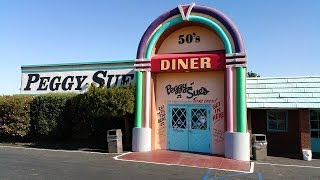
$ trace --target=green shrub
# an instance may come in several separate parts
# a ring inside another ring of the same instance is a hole
[[[66,102],[76,95],[74,94],[58,94],[48,94],[36,96],[31,103],[30,107],[31,125],[31,133],[32,137],[43,139],[57,139],[66,138],[65,136],[67,132],[70,127],[70,120],[65,117],[68,112],[65,111]]]
[[[33,97],[29,96],[19,95],[14,95],[12,96],[0,96],[0,135],[4,137],[23,137],[28,134],[30,125],[30,118],[29,114],[30,110],[30,103]]]
[[[94,86],[91,86],[86,94],[86,102],[83,103],[88,103],[89,106],[90,104],[90,112],[89,112],[92,117],[100,117],[117,118],[121,118],[128,113],[133,113],[134,109],[134,94],[132,86],[126,87],[103,88],[98,88]]]
[[[130,133],[128,136],[128,128],[130,131],[130,121],[133,121],[132,115],[134,111],[134,90],[133,86],[124,87],[104,88],[98,88],[92,85],[87,92],[78,96],[79,97],[74,98],[70,109],[69,110],[73,116],[72,120],[73,122],[73,135],[76,137],[86,138],[90,138],[98,143],[106,142],[107,132],[108,129],[122,128],[125,136],[128,141],[129,137],[131,140]]]
[[[34,96],[36,97],[18,95],[12,96],[0,96],[0,136],[15,137],[24,137],[28,135],[34,140],[69,140],[76,141],[80,140],[96,144],[102,144],[106,145],[107,130],[114,129],[122,129],[123,134],[124,146],[128,148],[131,144],[131,130],[133,126],[134,113],[134,105],[135,95],[133,86],[108,88],[98,88],[92,85],[87,92],[83,94],[49,94]]]
[[[92,130],[92,119],[88,113],[88,108],[89,110],[90,106],[88,103],[84,103],[86,102],[86,94],[80,94],[76,96],[75,96],[66,102],[65,111],[69,113],[65,113],[65,119],[69,119],[67,120],[71,122],[71,130],[69,131],[73,139],[82,140],[88,140],[89,137]]]

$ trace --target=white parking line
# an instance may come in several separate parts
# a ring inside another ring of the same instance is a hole
[[[20,149],[33,150],[44,151],[61,152],[66,152],[70,153],[71,152],[92,154],[98,154],[102,155],[111,154],[124,154],[122,153],[109,153],[95,152],[91,151],[75,150],[68,150],[52,149],[37,148],[29,147],[24,147],[14,146],[10,146],[0,145],[0,148],[5,148]]]
[[[254,171],[254,162],[251,162],[250,165],[250,171],[248,172],[253,173]]]
[[[96,154],[104,155],[109,154],[114,154],[118,156],[112,157],[116,160],[123,161],[138,162],[155,164],[166,165],[171,165],[187,167],[200,168],[208,168],[206,167],[201,167],[184,165],[174,164],[160,163],[144,161],[128,160],[120,159],[118,158],[122,156],[130,153],[132,152],[120,153],[109,153],[95,152],[76,150],[65,150],[51,149],[35,148],[29,147],[11,146],[0,145],[0,148],[4,148],[21,149],[32,150],[43,151],[60,152],[77,153]],[[210,169],[226,171],[235,172],[249,173],[253,173],[254,171],[254,162],[251,162],[250,165],[250,170],[248,171],[231,170],[227,169],[211,168],[208,169]]]
[[[112,157],[116,160],[122,160],[117,158],[119,157],[127,154],[128,154],[132,153],[130,152],[126,152],[128,153],[119,154],[118,156]]]
[[[293,165],[279,164],[265,163],[259,162],[255,162],[256,164],[267,165],[276,166],[291,167],[305,168],[309,168],[320,169],[320,167],[314,166],[309,166],[297,165]]]

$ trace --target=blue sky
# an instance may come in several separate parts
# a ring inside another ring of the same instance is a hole
[[[134,1],[82,0],[0,0],[0,94],[14,94],[19,93],[21,73],[20,69],[21,65],[65,63],[70,62],[82,62],[114,60],[134,59],[140,38],[150,23],[162,13],[175,7],[180,4],[194,3],[213,7],[223,12],[231,18],[239,29],[243,37],[248,57],[248,69],[256,72],[262,76],[299,76],[320,75],[320,59],[317,55],[320,50],[320,0],[301,1],[283,0],[270,0],[266,1],[250,0],[243,0],[239,1],[229,0],[187,1],[159,1],[154,0]]]

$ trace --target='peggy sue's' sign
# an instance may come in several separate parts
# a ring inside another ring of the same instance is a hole
[[[45,72],[36,72],[28,73],[24,72],[22,73],[21,92],[23,94],[37,94],[55,92],[82,92],[86,91],[90,84],[94,83],[100,86],[112,87],[117,86],[122,86],[134,83],[134,73],[133,69],[120,69],[118,70],[95,70],[79,71]]]
[[[195,71],[204,71],[217,70],[221,70],[225,69],[225,55],[224,53],[220,53],[218,54],[173,54],[157,55],[152,58],[151,63],[151,71],[154,72],[174,72]]]

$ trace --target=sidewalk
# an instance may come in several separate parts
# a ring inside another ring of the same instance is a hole
[[[138,162],[152,163],[156,164],[173,165],[193,167],[204,168],[223,170],[232,171],[246,172],[250,172],[251,168],[251,163],[248,161],[240,161],[212,155],[194,154],[196,153],[183,152],[164,150],[153,150],[155,151],[143,152],[133,152],[124,154],[116,157],[115,159],[118,160]]]

